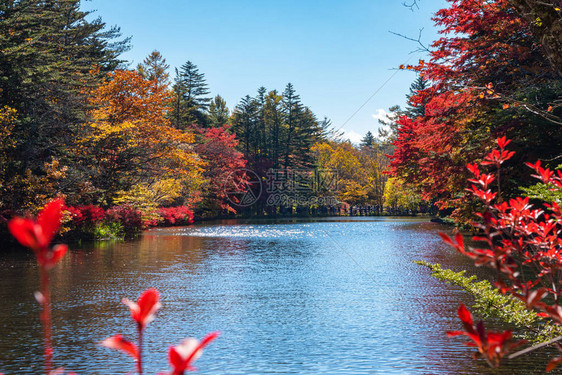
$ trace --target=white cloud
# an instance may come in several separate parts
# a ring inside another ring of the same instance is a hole
[[[355,145],[359,145],[369,129],[373,135],[373,136],[377,137],[378,133],[377,129],[383,126],[378,123],[378,120],[388,121],[387,117],[386,117],[389,113],[383,109],[377,109],[375,114],[372,114],[371,117],[376,121],[376,125],[374,126],[371,124],[365,124],[359,131],[365,129],[363,133],[359,133],[353,130],[344,130],[342,138],[348,140]]]
[[[344,139],[348,139],[351,143],[355,144],[359,144],[363,138],[364,136],[364,134],[360,134],[352,130],[345,130],[343,136]]]
[[[378,122],[378,120],[384,120],[382,121],[388,120],[386,116],[388,115],[388,111],[387,113],[384,109],[378,109],[376,114],[372,114],[372,118],[376,120],[377,120],[377,124]]]

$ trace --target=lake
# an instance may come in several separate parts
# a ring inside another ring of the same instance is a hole
[[[424,219],[359,217],[310,219],[209,222],[188,227],[153,229],[136,241],[75,246],[52,274],[55,364],[82,374],[122,374],[135,369],[129,357],[98,345],[104,338],[120,333],[134,340],[135,330],[127,307],[120,302],[123,296],[135,300],[144,289],[155,286],[161,293],[162,307],[155,321],[150,324],[145,335],[145,374],[168,370],[167,349],[189,336],[200,338],[208,332],[220,330],[222,335],[213,342],[195,364],[201,374],[408,374],[541,373],[547,361],[542,354],[523,357],[499,372],[489,369],[483,361],[474,361],[469,357],[474,349],[465,347],[463,339],[446,337],[445,331],[462,328],[456,312],[459,302],[470,304],[470,298],[458,288],[432,278],[427,268],[413,264],[413,260],[428,260],[456,270],[472,267],[469,261],[441,242],[436,231],[449,229]],[[0,257],[0,371],[6,374],[40,374],[42,369],[42,348],[39,306],[32,295],[38,288],[38,272],[31,252],[2,251]]]

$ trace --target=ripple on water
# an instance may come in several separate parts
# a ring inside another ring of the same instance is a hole
[[[124,297],[135,298],[147,287],[156,287],[161,291],[163,308],[147,330],[146,373],[154,373],[167,369],[166,352],[168,345],[177,343],[186,336],[200,337],[210,330],[221,329],[222,336],[211,345],[196,365],[206,374],[496,374],[480,361],[472,361],[463,340],[448,339],[443,332],[460,327],[455,311],[460,301],[469,303],[467,296],[456,288],[431,278],[427,270],[411,262],[420,259],[437,262],[454,269],[470,267],[467,261],[444,246],[436,234],[439,225],[418,220],[378,218],[333,219],[260,223],[236,221],[148,231],[140,240],[126,243],[102,244],[93,248],[73,249],[53,274],[56,363],[83,374],[119,374],[133,369],[127,358],[96,345],[105,338],[118,332],[134,338],[134,329],[127,310],[119,301]],[[32,294],[37,287],[35,266],[29,254],[2,253],[0,257],[0,296],[6,308],[0,310],[0,371],[7,374],[36,373],[41,356],[40,327]],[[541,373],[548,353],[544,352],[517,361],[499,372],[505,374]]]

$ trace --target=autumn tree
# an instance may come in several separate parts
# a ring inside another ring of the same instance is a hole
[[[389,178],[386,182],[384,190],[383,200],[386,211],[392,215],[408,215],[414,213],[428,211],[429,207],[429,202],[424,201],[414,189],[399,179],[395,178]]]
[[[424,117],[404,116],[397,121],[398,131],[391,167],[395,176],[400,177],[419,188],[427,199],[436,199],[441,208],[467,206],[456,198],[464,188],[464,181],[467,176],[465,165],[485,152],[497,136],[506,135],[513,138],[519,159],[538,158],[551,160],[557,157],[562,146],[562,136],[555,118],[560,109],[556,104],[562,90],[562,82],[536,41],[532,25],[522,19],[507,0],[485,1],[450,1],[450,6],[437,12],[434,19],[444,35],[432,45],[430,62],[421,61],[415,66],[409,67],[431,83],[429,87],[412,96],[410,100],[413,105],[425,105]],[[514,193],[520,184],[525,184],[527,179],[520,170],[508,166],[505,170],[505,191],[507,195]]]
[[[237,212],[235,202],[236,197],[229,197],[228,194],[231,188],[228,184],[243,185],[242,175],[236,172],[246,166],[246,161],[242,153],[236,149],[238,142],[235,135],[230,133],[227,125],[208,129],[199,129],[200,137],[201,138],[195,148],[195,150],[204,163],[203,177],[205,181],[202,187],[203,200],[200,206],[203,215],[210,215],[220,213]]]
[[[562,75],[562,45],[562,15],[561,11],[562,5],[560,1],[554,0],[547,1],[535,0],[509,0],[520,17],[526,21],[532,28],[532,34],[536,41],[541,47],[543,51],[557,72]]]
[[[387,177],[384,173],[388,162],[381,148],[376,145],[372,148],[365,147],[360,150],[348,142],[326,141],[317,143],[312,149],[315,159],[315,164],[321,169],[335,171],[337,176],[337,190],[330,192],[339,200],[354,206],[375,206],[380,214],[382,212],[384,189]]]
[[[106,83],[92,92],[91,103],[96,108],[92,113],[92,121],[87,124],[80,142],[78,151],[82,158],[82,165],[89,175],[98,196],[98,203],[111,204],[116,197],[138,185],[151,186],[156,180],[173,179],[176,190],[181,191],[184,185],[192,178],[196,178],[199,171],[196,155],[191,150],[194,135],[172,128],[167,115],[172,98],[171,94],[165,87],[157,85],[156,81],[144,79],[137,71],[118,70],[108,76]]]

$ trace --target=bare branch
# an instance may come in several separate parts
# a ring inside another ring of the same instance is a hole
[[[417,39],[398,33],[391,31],[389,31],[390,33],[405,39],[408,40],[412,41],[418,44],[419,48],[414,51],[411,52],[425,52],[429,53],[431,52],[427,46],[426,45],[422,43],[421,38],[422,40],[422,33],[424,29],[425,28],[420,28],[419,30],[419,34],[417,38]]]
[[[512,354],[507,357],[511,359],[515,358],[519,356],[543,347],[546,346],[550,345],[562,339],[562,335],[552,339],[546,342],[533,346]]]
[[[410,4],[409,4],[405,2],[402,3],[403,6],[408,8],[412,11],[414,11],[414,8],[419,9],[419,6],[418,1],[422,1],[420,0],[412,0]]]

